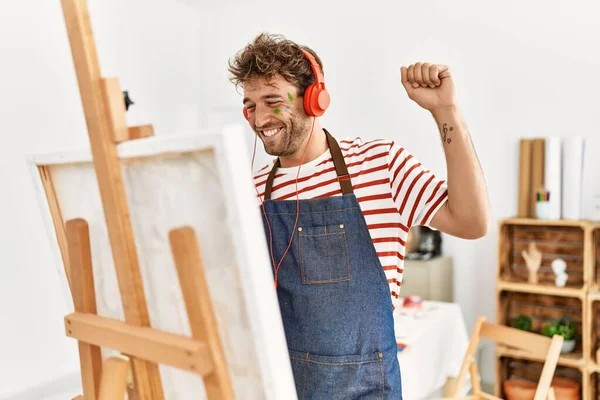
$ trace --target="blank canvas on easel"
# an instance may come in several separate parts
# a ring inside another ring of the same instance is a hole
[[[136,140],[119,145],[119,154],[152,328],[190,336],[191,333],[168,237],[169,230],[190,225],[196,232],[228,366],[236,397],[246,399],[295,399],[295,390],[264,237],[259,211],[256,205],[241,129],[230,129],[224,132],[181,136],[170,136]],[[98,315],[124,320],[120,296],[97,182],[89,151],[39,155],[32,157],[31,162],[52,242],[57,254],[58,268],[66,298],[70,300],[61,247],[61,226],[56,224],[57,214],[63,222],[76,218],[85,218],[89,226]],[[197,375],[160,364],[161,375],[166,399],[205,399],[202,379]],[[52,190],[42,183],[42,174],[47,174]],[[103,357],[112,353],[104,350]]]

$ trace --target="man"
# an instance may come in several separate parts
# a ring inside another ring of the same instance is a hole
[[[391,140],[381,139],[364,142],[359,138],[336,139],[320,126],[318,118],[329,106],[329,96],[324,85],[321,61],[314,51],[277,35],[261,34],[235,56],[229,67],[232,82],[243,87],[244,115],[267,153],[277,158],[253,174],[263,217],[297,392],[300,399],[401,399],[401,376],[397,358],[392,311],[399,298],[406,241],[409,229],[415,225],[425,225],[457,237],[475,239],[486,234],[489,222],[488,201],[484,178],[457,102],[452,74],[447,66],[419,63],[401,68],[401,82],[410,98],[433,115],[446,157],[448,182],[438,178],[400,145]]]

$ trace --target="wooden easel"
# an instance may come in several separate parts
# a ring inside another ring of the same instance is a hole
[[[66,222],[62,232],[58,232],[75,311],[65,317],[66,335],[78,340],[83,394],[75,399],[93,400],[123,399],[127,391],[129,399],[148,400],[162,400],[164,396],[157,364],[163,364],[193,372],[202,376],[209,399],[234,399],[233,389],[226,363],[195,234],[191,228],[185,227],[169,232],[169,239],[193,337],[172,334],[151,328],[119,160],[116,146],[123,141],[152,136],[153,126],[127,127],[124,100],[117,78],[105,78],[101,76],[86,0],[61,0],[89,136],[95,171],[98,182],[125,318],[125,322],[97,315],[88,225],[84,219],[72,219]],[[109,348],[119,352],[123,355],[102,360],[100,348]]]

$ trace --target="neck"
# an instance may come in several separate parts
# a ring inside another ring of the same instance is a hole
[[[328,145],[326,135],[324,131],[320,126],[318,120],[315,120],[312,136],[309,134],[302,143],[297,152],[289,156],[280,156],[280,165],[282,168],[293,167],[297,166],[301,164],[308,163],[314,160],[324,153],[328,149]],[[310,137],[310,141],[307,148],[307,143]]]

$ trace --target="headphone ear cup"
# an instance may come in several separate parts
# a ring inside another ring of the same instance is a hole
[[[246,120],[249,120],[250,119],[248,113],[248,111],[246,107],[243,107],[243,114]]]
[[[330,97],[328,92],[326,89],[318,88],[315,84],[311,84],[306,90],[304,96],[304,106],[306,113],[310,116],[316,116],[314,117],[322,116],[328,107],[330,103]]]
[[[319,110],[321,111],[321,116],[326,110],[330,104],[330,96],[327,90],[325,89],[320,89],[314,93],[315,101],[317,105]]]
[[[313,109],[312,104],[313,106],[313,91],[316,85],[312,84],[307,87],[307,88],[304,93],[304,108],[307,115],[312,116],[316,116]]]

